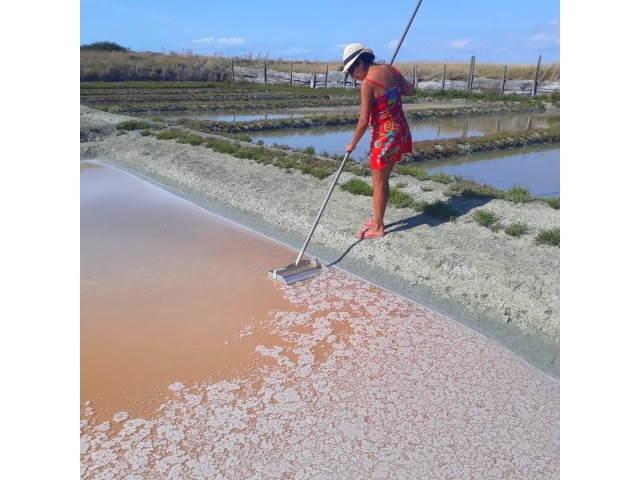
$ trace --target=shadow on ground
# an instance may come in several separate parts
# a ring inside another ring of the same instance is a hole
[[[390,223],[385,228],[385,236],[404,231],[423,225],[431,227],[438,227],[468,213],[473,209],[480,207],[488,203],[493,199],[488,197],[478,198],[469,198],[453,197],[444,202],[444,206],[450,208],[456,212],[456,217],[440,218],[422,212],[407,218]],[[346,251],[336,260],[327,265],[329,266],[337,265],[344,259],[356,245],[363,241],[363,239],[358,239],[348,247]]]

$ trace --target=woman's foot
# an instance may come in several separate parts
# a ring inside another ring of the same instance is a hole
[[[363,226],[370,228],[374,226],[374,220],[372,219],[368,219],[363,222]],[[383,227],[384,229],[384,224]]]
[[[380,238],[384,237],[384,231],[383,229],[377,230],[372,229],[374,228],[367,227],[360,231],[357,236],[361,239],[367,239]]]

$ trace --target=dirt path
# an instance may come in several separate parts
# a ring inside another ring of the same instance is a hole
[[[561,214],[544,203],[516,204],[500,200],[456,200],[455,208],[462,214],[454,221],[440,222],[409,209],[389,207],[387,211],[388,234],[381,240],[359,241],[355,236],[363,220],[371,216],[371,198],[352,195],[336,188],[307,251],[323,260],[434,309],[468,325],[501,343],[553,376],[559,377],[559,248],[535,245],[533,238],[543,229],[559,227]],[[97,158],[155,181],[208,208],[299,249],[309,230],[334,177],[322,180],[294,171],[289,173],[277,168],[215,152],[202,146],[194,146],[142,136],[138,132],[116,134],[115,124],[129,118],[81,107],[81,159]],[[530,227],[526,234],[518,238],[494,232],[477,224],[471,216],[479,208],[495,213],[504,225],[520,221]],[[403,190],[420,200],[445,200],[442,185],[396,176],[391,181],[407,183]],[[340,179],[341,183],[352,177],[345,172]],[[423,185],[433,189],[425,193]]]

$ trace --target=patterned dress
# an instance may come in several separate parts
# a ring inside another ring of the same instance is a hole
[[[401,97],[401,88],[399,84],[386,90],[384,94],[373,100],[370,116],[371,138],[371,168],[376,169],[381,169],[392,163],[399,162],[403,153],[412,153],[412,139],[409,126],[403,111]],[[365,77],[364,81],[368,81],[383,88],[387,87]],[[399,72],[394,68],[395,72],[399,77]]]

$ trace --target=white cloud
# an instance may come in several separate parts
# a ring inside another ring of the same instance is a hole
[[[233,47],[242,46],[245,44],[245,40],[242,38],[231,37],[233,38],[222,38],[217,40],[217,46],[222,47]]]
[[[468,37],[466,38],[454,40],[450,42],[450,46],[456,49],[461,49],[468,48],[470,47],[472,43],[471,38]]]
[[[530,38],[531,43],[536,46],[560,45],[560,40],[556,34],[552,34],[544,32],[536,34]]]
[[[399,40],[394,40],[390,42],[386,44],[385,43],[385,47],[391,50],[395,49],[398,45],[399,44]],[[407,46],[405,43],[405,47]]]
[[[537,48],[542,48],[552,46],[556,46],[560,44],[560,26],[558,20],[551,20],[540,26],[539,25],[538,32],[528,38],[528,43],[530,47]]]
[[[196,47],[213,47],[222,49],[227,48],[242,46],[245,44],[245,40],[242,38],[221,38],[217,39],[212,37],[207,37],[200,39],[194,40],[187,42],[187,44]]]

